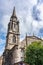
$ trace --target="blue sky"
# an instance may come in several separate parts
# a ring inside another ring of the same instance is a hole
[[[33,35],[33,33],[37,36],[42,38],[43,40],[43,0],[0,0],[0,54],[1,56],[5,48],[6,40],[7,31],[8,25],[9,20],[10,22],[10,17],[11,17],[14,6],[16,7],[16,14],[19,20],[20,24],[20,32],[21,36],[20,36],[22,40],[25,36],[27,32],[28,35]]]

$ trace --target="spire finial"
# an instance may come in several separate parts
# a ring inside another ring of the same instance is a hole
[[[16,16],[15,5],[13,11],[13,16]]]

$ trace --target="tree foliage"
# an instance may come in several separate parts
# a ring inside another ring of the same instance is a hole
[[[30,44],[30,45],[26,47],[25,56],[25,62],[26,62],[31,65],[43,65],[43,44],[42,46],[41,42],[35,42],[37,41],[33,42]]]

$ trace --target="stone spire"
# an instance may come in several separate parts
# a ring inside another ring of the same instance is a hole
[[[14,6],[13,13],[13,14],[11,15],[16,16],[16,13],[15,8]]]
[[[12,15],[10,19],[10,21],[12,21],[16,18],[17,19],[15,7],[14,7]]]

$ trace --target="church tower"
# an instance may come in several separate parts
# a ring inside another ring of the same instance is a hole
[[[24,50],[25,49],[21,48],[21,45],[19,41],[20,41],[19,36],[20,36],[19,31],[19,22],[16,15],[15,7],[14,6],[12,17],[11,15],[10,21],[8,25],[8,29],[6,39],[6,43],[5,50],[3,54],[3,61],[2,65],[17,65],[15,64],[20,65],[18,64],[23,65],[24,55]]]
[[[17,62],[16,58],[17,60],[16,55],[18,58],[17,54],[18,56],[18,52],[19,48],[18,50],[19,42],[19,34],[20,36],[19,31],[19,22],[16,15],[15,7],[14,6],[12,17],[11,15],[10,21],[8,25],[8,29],[6,39],[6,43],[5,50],[3,54],[3,61],[2,65],[12,65],[12,60],[15,62],[16,59]],[[17,52],[16,53],[16,51],[17,51]],[[13,58],[13,56],[14,56],[14,57]],[[14,59],[14,60],[13,60],[13,59]]]
[[[13,12],[13,13],[10,19],[10,21],[8,25],[8,29],[7,36],[6,45],[6,49],[7,49],[11,50],[14,46],[19,44],[19,22],[16,16],[15,6]]]

